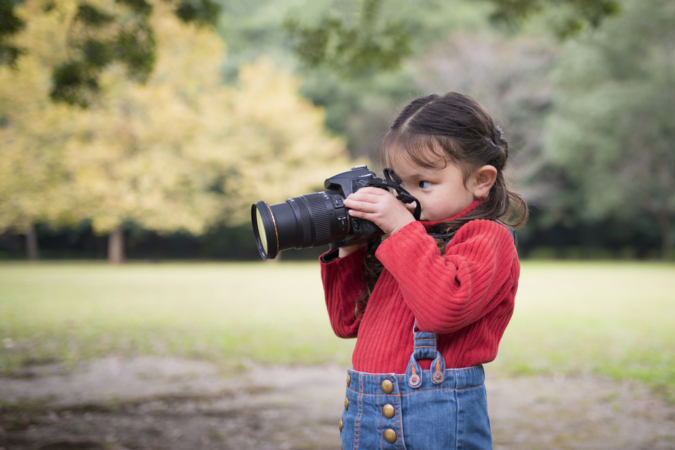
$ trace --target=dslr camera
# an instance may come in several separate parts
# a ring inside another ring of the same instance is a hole
[[[400,180],[389,167],[384,169],[385,178],[381,179],[364,164],[328,178],[324,183],[325,191],[293,197],[282,203],[271,205],[262,200],[252,205],[251,214],[253,228],[258,250],[263,259],[274,259],[282,250],[309,248],[330,244],[334,248],[361,243],[384,234],[380,228],[370,221],[349,216],[343,202],[346,197],[364,187],[378,187],[386,190],[391,189],[397,191],[397,198],[404,203],[416,202],[415,198],[402,188]],[[421,209],[418,201],[413,216],[419,221]]]

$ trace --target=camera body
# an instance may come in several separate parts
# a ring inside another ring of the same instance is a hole
[[[399,200],[408,203],[416,200],[401,187],[401,181],[396,177],[391,169],[385,169],[385,180],[381,179],[364,164],[326,179],[324,183],[325,191],[293,197],[282,203],[270,205],[263,201],[255,203],[251,209],[252,223],[258,249],[263,259],[273,259],[281,251],[292,248],[298,249],[315,247],[330,244],[333,248],[361,243],[383,234],[382,230],[370,221],[349,216],[343,201],[351,194],[364,187],[377,187],[387,190],[391,188],[397,191]],[[419,220],[420,209],[419,201],[413,216]]]
[[[337,242],[330,242],[332,247],[337,247],[359,243],[383,234],[382,230],[373,223],[367,220],[349,216],[342,202],[345,199],[351,194],[364,187],[370,186],[373,181],[379,179],[374,172],[368,169],[366,165],[361,165],[344,172],[335,175],[325,180],[324,186],[329,197],[331,197],[336,208],[336,213],[340,222],[345,221],[347,234],[344,239]]]

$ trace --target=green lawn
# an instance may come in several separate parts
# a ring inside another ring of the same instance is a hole
[[[97,263],[0,263],[0,372],[8,373],[25,364],[58,360],[72,362],[107,353],[130,355],[140,353],[165,354],[209,359],[221,363],[224,368],[236,368],[239,362],[264,361],[276,363],[318,363],[331,361],[348,366],[353,342],[333,337],[324,307],[317,263],[259,263],[129,264],[120,268]],[[510,373],[596,373],[620,379],[636,379],[650,384],[672,399],[675,392],[675,265],[651,263],[602,263],[524,262],[516,312],[502,342],[499,356],[490,368]]]
[[[675,393],[675,265],[651,263],[538,263],[523,263],[515,315],[505,334],[496,365],[512,372],[537,373],[596,373],[619,379],[636,379],[665,390],[672,400]]]

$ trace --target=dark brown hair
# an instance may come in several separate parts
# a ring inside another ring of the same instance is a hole
[[[393,157],[404,156],[417,165],[427,168],[442,168],[450,162],[458,165],[462,169],[465,183],[474,171],[487,164],[497,168],[497,177],[485,200],[467,214],[457,219],[441,222],[432,226],[427,232],[431,234],[451,237],[460,227],[471,220],[482,219],[495,220],[512,228],[518,228],[526,222],[528,217],[528,206],[520,195],[509,189],[503,174],[510,150],[507,141],[503,138],[501,128],[495,125],[488,111],[475,100],[467,95],[452,92],[443,96],[431,95],[416,99],[404,108],[383,140],[381,150],[384,167],[389,167]],[[376,257],[372,249],[365,254],[366,291],[361,299],[357,300],[355,315],[363,311],[383,267]],[[440,251],[444,250],[448,237],[441,237],[436,239]]]

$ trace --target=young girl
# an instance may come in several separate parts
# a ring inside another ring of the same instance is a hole
[[[331,250],[320,258],[327,306],[333,331],[342,338],[358,337],[352,358],[353,368],[348,371],[344,411],[339,424],[343,449],[492,449],[492,443],[482,365],[495,359],[498,345],[513,312],[520,267],[510,227],[520,226],[527,220],[527,206],[521,197],[508,189],[503,172],[508,156],[508,144],[486,110],[472,98],[454,92],[444,96],[432,95],[416,99],[403,109],[383,141],[383,161],[402,181],[403,187],[421,203],[421,221],[416,221],[407,207],[386,190],[371,187],[361,189],[343,201],[352,216],[372,221],[389,236],[377,246],[372,243]]]

